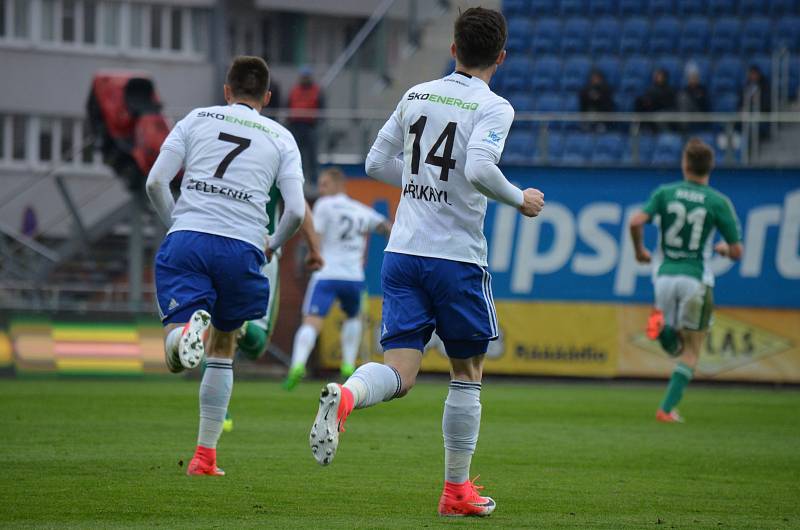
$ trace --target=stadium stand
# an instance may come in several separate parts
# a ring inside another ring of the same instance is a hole
[[[716,112],[736,112],[739,108],[747,67],[756,64],[769,80],[772,74],[772,52],[786,48],[792,55],[789,71],[789,93],[796,96],[800,82],[800,0],[505,0],[502,4],[510,25],[509,60],[493,83],[493,88],[509,99],[518,111],[569,112],[578,109],[577,94],[593,68],[602,71],[613,91],[617,111],[632,111],[636,97],[648,89],[654,68],[662,68],[669,73],[669,84],[677,90],[684,86],[686,66],[690,63],[697,67],[701,80],[708,88],[712,110]],[[621,127],[592,134],[580,131],[575,123],[549,122],[546,137],[540,138],[531,125],[514,128],[526,131],[522,140],[510,139],[504,161],[510,163],[535,160],[551,163],[634,163],[673,164],[679,159],[683,137],[672,132],[653,136],[645,134],[636,140],[635,156],[632,141]],[[697,131],[716,148],[721,159],[717,136],[722,127],[709,125]]]

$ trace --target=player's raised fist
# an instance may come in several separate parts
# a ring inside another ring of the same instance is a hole
[[[538,216],[544,206],[544,194],[537,189],[531,188],[523,190],[523,203],[519,208],[520,212],[527,217],[534,217]]]
[[[645,264],[651,263],[652,259],[650,252],[644,248],[640,248],[635,251],[636,255],[636,259],[638,263]]]

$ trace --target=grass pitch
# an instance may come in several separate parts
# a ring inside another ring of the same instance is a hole
[[[194,446],[197,419],[197,382],[171,381],[0,380],[0,525],[11,527],[313,528],[556,527],[603,528],[800,528],[800,391],[721,387],[689,387],[682,409],[689,422],[683,425],[658,425],[652,418],[663,388],[659,385],[528,383],[490,382],[484,385],[482,431],[472,470],[499,504],[490,520],[441,519],[435,514],[442,478],[441,410],[447,388],[444,380],[422,383],[405,399],[352,414],[334,464],[322,469],[312,459],[305,439],[316,409],[318,383],[305,384],[289,394],[274,383],[236,382],[231,409],[237,425],[220,441],[219,460],[229,476],[221,478],[190,478],[183,475]]]

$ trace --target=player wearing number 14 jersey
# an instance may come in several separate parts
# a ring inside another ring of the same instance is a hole
[[[166,139],[147,180],[147,192],[160,217],[170,228],[156,256],[155,273],[158,306],[165,329],[165,360],[171,372],[194,368],[206,357],[206,366],[200,387],[200,416],[197,448],[186,472],[191,475],[223,475],[216,462],[216,446],[221,434],[233,384],[233,357],[237,335],[244,322],[261,318],[266,313],[269,297],[269,282],[262,271],[268,257],[298,230],[304,218],[305,202],[302,189],[303,177],[298,148],[291,134],[275,122],[260,115],[261,108],[269,103],[269,71],[265,62],[258,57],[236,57],[228,71],[224,92],[229,105],[195,109],[177,124]],[[277,184],[284,201],[283,215],[272,237],[267,237],[269,189]],[[174,201],[168,185],[182,167],[184,171],[179,200]],[[208,330],[207,347],[203,338]]]
[[[649,338],[659,341],[663,349],[678,360],[664,397],[655,418],[661,422],[675,423],[683,420],[674,408],[681,399],[685,388],[693,376],[711,319],[714,277],[706,262],[711,253],[714,232],[718,229],[723,239],[713,247],[720,254],[736,261],[741,257],[743,250],[738,219],[729,199],[709,186],[709,178],[713,165],[713,150],[697,138],[687,143],[682,156],[683,181],[662,186],[655,191],[641,212],[634,215],[629,223],[637,261],[648,264],[652,259],[643,242],[643,224],[659,218],[661,262],[657,269],[655,283],[655,307],[648,322],[647,333]]]
[[[487,84],[505,58],[506,21],[498,11],[470,7],[456,19],[451,53],[456,60],[456,71],[446,77],[415,86],[408,90],[380,132],[365,161],[368,175],[401,187],[401,197],[382,267],[383,312],[381,341],[384,351],[384,363],[364,363],[342,386],[330,383],[322,390],[318,412],[309,436],[312,453],[322,466],[333,460],[338,446],[340,427],[354,408],[363,408],[404,396],[414,386],[424,347],[435,329],[451,361],[451,380],[442,421],[445,450],[445,483],[438,510],[442,516],[486,516],[496,508],[493,499],[479,494],[479,488],[469,478],[471,458],[477,443],[481,411],[480,396],[483,361],[489,342],[498,338],[498,328],[487,267],[487,247],[483,229],[488,197],[519,209],[524,216],[535,217],[543,207],[543,193],[533,189],[521,190],[508,182],[497,166],[515,113],[508,102],[491,91]]]

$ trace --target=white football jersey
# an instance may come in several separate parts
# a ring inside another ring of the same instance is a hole
[[[484,149],[498,163],[514,116],[513,108],[506,100],[492,92],[483,80],[457,71],[443,78],[414,86],[405,95],[390,118],[378,134],[394,144],[403,145],[403,189],[387,251],[487,265],[487,244],[482,230],[488,199],[466,180],[464,173],[467,149]]]
[[[266,246],[268,218],[266,205],[269,201],[269,191],[273,184],[289,179],[303,179],[300,155],[294,138],[283,126],[243,104],[194,109],[175,126],[161,147],[178,153],[184,159],[184,172],[180,195],[173,211],[173,223],[169,232],[188,230],[218,235],[246,241],[262,249]]]
[[[312,211],[315,230],[320,234],[321,252],[325,264],[314,276],[318,279],[330,279],[356,281],[364,281],[364,254],[366,247],[366,236],[387,219],[375,210],[341,193],[335,195],[321,197],[315,203]]]

